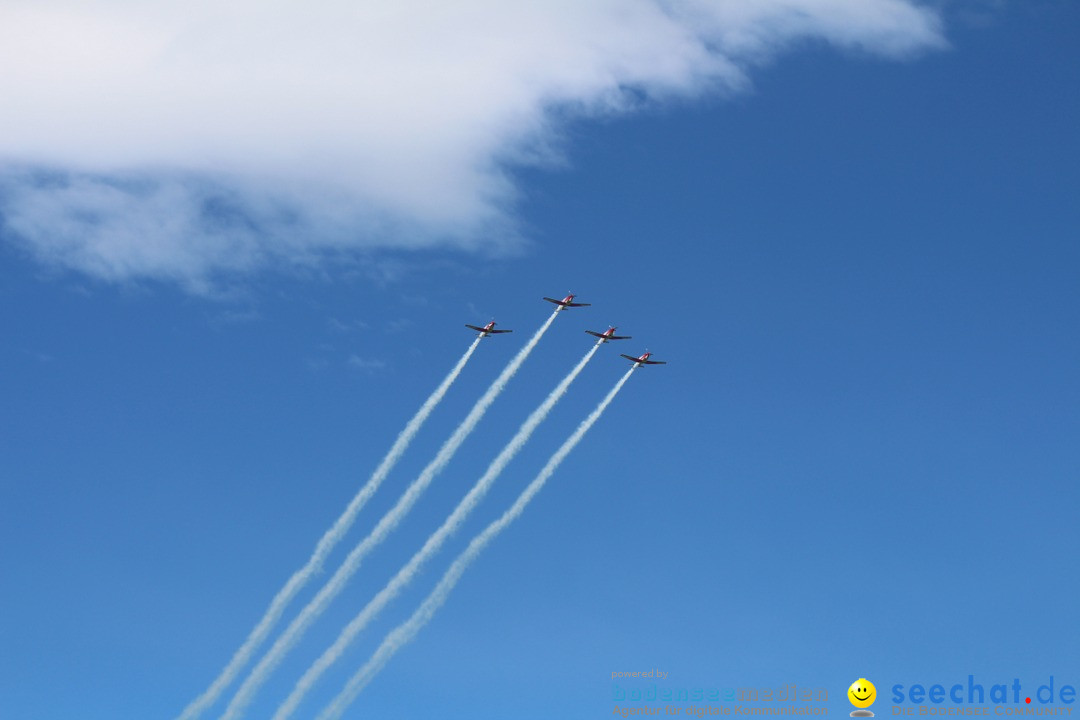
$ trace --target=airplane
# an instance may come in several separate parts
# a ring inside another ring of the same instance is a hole
[[[630,339],[632,336],[618,336],[613,334],[617,328],[611,325],[610,328],[602,333],[598,333],[594,331],[586,330],[585,332],[598,338],[600,338],[600,342],[604,343],[610,340],[615,340]]]
[[[479,337],[483,338],[493,334],[499,334],[512,332],[512,330],[502,330],[494,329],[496,322],[493,320],[484,326],[480,327],[468,324],[464,325],[468,328],[479,332]]]
[[[543,300],[553,303],[559,306],[556,311],[557,312],[569,307],[582,307],[592,305],[588,303],[574,303],[573,300],[575,295],[571,293],[561,300],[557,300],[549,297],[544,297]]]
[[[635,363],[635,369],[644,365],[666,364],[666,361],[656,361],[647,359],[652,355],[647,351],[637,358],[622,353],[621,357],[625,358]]]

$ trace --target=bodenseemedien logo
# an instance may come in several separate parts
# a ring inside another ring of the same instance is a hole
[[[850,717],[874,717],[874,713],[868,709],[874,702],[876,698],[876,688],[871,682],[864,678],[860,678],[851,685],[848,690],[848,696],[849,700],[856,709],[850,713]]]

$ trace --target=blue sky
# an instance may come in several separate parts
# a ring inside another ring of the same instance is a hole
[[[329,563],[328,574],[431,458],[483,390],[550,312],[540,298],[574,292],[593,306],[562,314],[452,462],[260,692],[248,716],[269,717],[307,666],[438,525],[529,413],[590,346],[582,330],[616,325],[634,340],[604,346],[454,539],[321,682],[296,717],[314,717],[392,628],[409,616],[469,539],[503,511],[626,368],[617,353],[650,350],[669,365],[639,371],[520,519],[481,556],[428,627],[364,691],[345,717],[602,717],[612,712],[612,671],[665,668],[674,687],[802,684],[829,687],[831,715],[849,711],[842,692],[859,676],[879,685],[967,681],[1080,684],[1075,611],[1080,417],[1080,163],[1080,11],[1074,2],[1033,1],[936,4],[941,36],[913,24],[875,48],[880,29],[842,14],[832,19],[865,40],[844,44],[831,21],[777,41],[771,52],[725,51],[750,84],[715,68],[651,79],[635,68],[615,80],[633,91],[614,102],[559,75],[554,106],[460,118],[460,128],[490,116],[501,144],[446,163],[447,198],[369,194],[364,176],[319,175],[318,162],[301,168],[296,183],[315,177],[362,210],[324,223],[282,219],[257,201],[265,187],[227,179],[267,169],[239,153],[220,168],[190,166],[90,135],[107,150],[39,152],[48,135],[1,146],[0,346],[0,576],[0,716],[23,718],[173,718],[214,679],[278,590],[378,463],[397,434],[471,341],[462,324],[497,320],[515,333],[485,341]],[[194,186],[238,202],[188,225]],[[42,201],[43,173],[97,189]],[[156,190],[103,196],[99,188],[135,178]],[[406,181],[429,154],[396,163],[396,145],[377,135]],[[202,129],[175,142],[211,153],[220,145]],[[315,216],[326,207],[300,191],[283,204]],[[101,223],[49,225],[59,207]],[[20,132],[31,124],[10,108],[2,119]],[[273,143],[316,131],[303,120]],[[505,130],[516,117],[532,125],[524,136]]]

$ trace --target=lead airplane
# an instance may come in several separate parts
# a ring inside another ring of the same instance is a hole
[[[556,311],[557,312],[569,307],[582,307],[592,305],[588,303],[577,303],[573,302],[575,295],[571,293],[561,300],[557,300],[549,297],[544,297],[543,300],[550,302],[559,306]]]
[[[480,327],[468,324],[464,325],[468,328],[479,332],[479,337],[483,338],[493,334],[500,334],[513,332],[510,330],[502,330],[494,329],[496,322],[493,320],[484,326]]]
[[[617,328],[613,326],[609,326],[609,329],[601,333],[589,330],[584,331],[600,339],[600,343],[605,343],[611,340],[631,339],[631,336],[617,336],[613,334]]]
[[[647,351],[637,358],[622,353],[621,357],[625,358],[635,363],[634,367],[635,369],[644,365],[649,365],[666,364],[666,361],[656,361],[647,359],[652,355]]]

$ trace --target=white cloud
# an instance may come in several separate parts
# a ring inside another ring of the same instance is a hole
[[[385,361],[378,359],[366,358],[353,354],[348,359],[348,364],[352,367],[361,370],[372,372],[385,369],[387,365]]]
[[[246,272],[280,259],[315,263],[327,253],[448,244],[468,249],[501,248],[517,243],[513,218],[515,188],[505,169],[516,163],[550,159],[560,120],[572,115],[628,112],[644,97],[652,101],[743,88],[747,70],[797,42],[814,39],[870,53],[900,58],[943,43],[937,14],[911,0],[539,0],[527,4],[497,0],[347,0],[316,0],[302,4],[271,0],[6,0],[0,7],[0,201],[6,230],[45,261],[111,280],[151,277],[203,288],[220,272]]]

